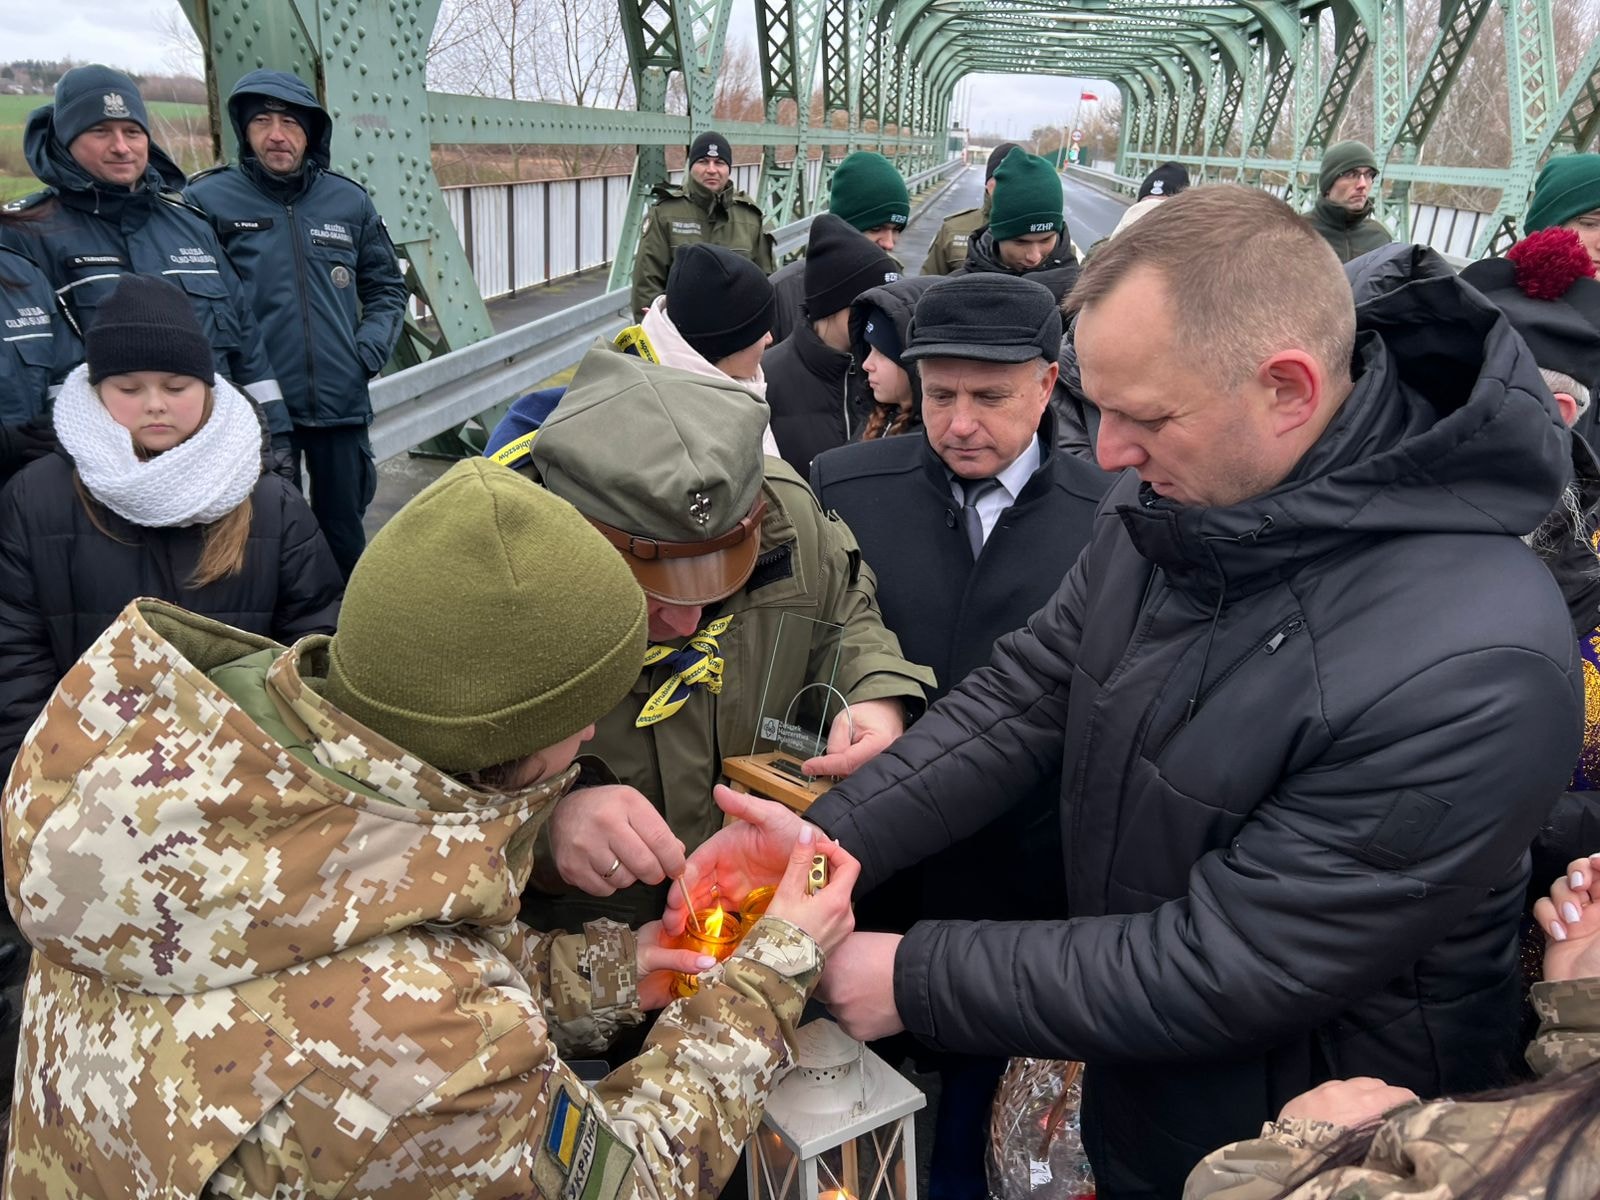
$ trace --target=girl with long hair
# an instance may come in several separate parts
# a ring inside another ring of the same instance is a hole
[[[214,373],[212,351],[183,292],[161,279],[131,275],[123,277],[86,335],[87,362],[69,374],[55,400],[52,423],[60,448],[23,469],[0,495],[0,777],[7,773],[22,737],[65,672],[134,597],[155,597],[287,644],[306,634],[333,632],[343,580],[305,499],[286,481],[261,471],[262,426],[251,402]]]

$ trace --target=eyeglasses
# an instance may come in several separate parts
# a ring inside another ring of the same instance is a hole
[[[1339,178],[1344,179],[1361,180],[1372,182],[1376,180],[1378,172],[1371,168],[1355,168],[1342,173]]]

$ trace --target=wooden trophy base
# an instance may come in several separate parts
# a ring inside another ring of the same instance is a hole
[[[816,799],[831,789],[832,781],[824,778],[806,778],[800,770],[800,761],[782,752],[769,752],[760,754],[725,758],[722,764],[723,774],[733,790],[757,795],[781,803],[799,813],[804,813]]]

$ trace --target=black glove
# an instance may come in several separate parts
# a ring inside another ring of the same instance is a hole
[[[288,434],[278,434],[271,437],[267,456],[266,469],[298,487],[300,482],[298,461]]]

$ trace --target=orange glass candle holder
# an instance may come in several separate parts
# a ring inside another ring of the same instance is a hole
[[[706,910],[697,910],[681,936],[675,941],[678,947],[710,956],[721,962],[729,957],[744,935],[745,925],[735,913],[725,910],[720,905]],[[697,992],[699,984],[697,975],[674,975],[671,989],[673,996],[680,998],[690,996]]]
[[[776,891],[775,886],[767,885],[751,890],[739,907],[739,916],[747,931],[765,913]]]

